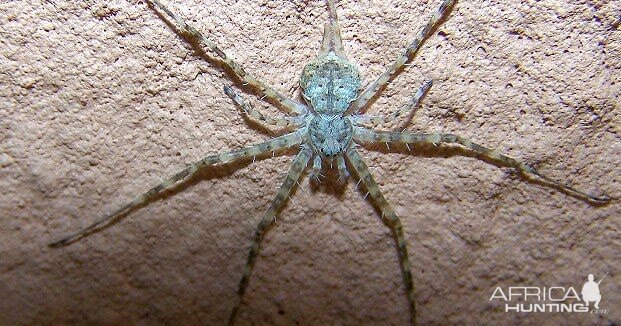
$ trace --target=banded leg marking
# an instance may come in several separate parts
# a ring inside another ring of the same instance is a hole
[[[161,192],[172,187],[182,180],[192,176],[198,172],[201,168],[221,163],[226,163],[238,159],[252,157],[291,146],[302,142],[304,133],[302,130],[296,132],[277,137],[268,141],[241,149],[214,155],[207,156],[195,163],[188,166],[168,179],[153,187],[146,192],[125,205],[109,214],[103,216],[84,228],[74,233],[65,236],[60,239],[49,244],[50,247],[57,247],[70,244],[82,238],[103,227],[114,220],[119,216],[145,203]]]
[[[272,118],[263,114],[257,110],[253,108],[250,104],[246,103],[239,93],[235,92],[232,88],[228,86],[224,86],[224,91],[235,103],[238,107],[242,109],[245,115],[252,118],[265,125],[275,126],[280,127],[286,127],[284,128],[295,126],[297,125],[295,119],[290,117],[276,118]]]
[[[265,213],[257,226],[253,236],[247,259],[239,285],[238,290],[238,299],[231,313],[228,324],[232,325],[236,317],[238,311],[242,303],[243,296],[247,288],[252,271],[258,254],[260,249],[260,245],[264,235],[267,230],[275,221],[276,215],[278,210],[288,197],[290,193],[299,179],[312,155],[311,150],[304,146],[295,159],[286,178],[269,208]]]
[[[361,124],[365,124],[369,123],[373,126],[376,126],[390,122],[405,114],[409,112],[415,112],[419,105],[421,100],[428,92],[432,85],[432,81],[430,80],[421,86],[413,97],[401,108],[395,112],[387,116],[365,115],[367,114],[352,116],[354,123]]]
[[[434,133],[427,134],[399,132],[386,132],[374,131],[358,127],[354,128],[354,139],[365,142],[374,142],[397,143],[407,144],[416,143],[430,144],[437,145],[443,143],[449,143],[458,144],[483,156],[502,163],[517,170],[525,176],[534,176],[548,186],[553,187],[577,198],[585,201],[597,204],[603,204],[610,201],[610,197],[606,195],[596,196],[576,189],[553,179],[539,172],[532,167],[515,159],[493,150],[473,142],[470,140],[454,134]]]
[[[378,206],[382,214],[382,219],[386,225],[390,227],[395,238],[405,287],[411,310],[411,321],[414,326],[416,322],[415,293],[409,258],[401,221],[383,195],[380,190],[378,185],[370,173],[362,158],[352,146],[347,153],[347,157],[359,178],[365,186],[369,194]]]
[[[345,113],[355,113],[366,106],[369,101],[385,88],[389,81],[396,77],[400,73],[401,69],[406,63],[412,59],[417,52],[424,41],[430,36],[434,26],[444,17],[448,9],[453,5],[456,0],[444,0],[430,19],[417,36],[401,55],[396,58],[386,71],[367,87],[351,105]]]
[[[207,48],[210,52],[215,53],[220,60],[229,68],[233,71],[243,84],[247,84],[256,89],[270,99],[278,103],[292,112],[300,114],[306,110],[304,106],[286,97],[269,86],[258,80],[246,72],[243,67],[232,60],[214,43],[203,35],[196,29],[185,22],[185,20],[175,14],[157,0],[146,0],[151,4],[157,8],[159,12],[163,12],[168,17],[168,21],[172,23],[179,32],[189,35],[196,39]]]
[[[323,55],[328,53],[332,51],[338,56],[346,60],[346,57],[342,42],[340,27],[338,23],[338,18],[336,12],[336,8],[333,0],[327,0],[326,3],[328,9],[328,13],[329,17],[328,22],[324,26],[324,32],[320,50],[318,55]]]

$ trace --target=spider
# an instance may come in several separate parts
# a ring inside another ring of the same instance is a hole
[[[334,0],[326,0],[328,15],[319,52],[316,58],[304,67],[300,80],[304,103],[292,100],[250,75],[237,63],[232,60],[214,43],[157,0],[147,0],[149,6],[179,34],[188,36],[206,52],[212,54],[243,86],[252,88],[265,98],[285,109],[287,116],[274,118],[262,113],[249,104],[230,86],[224,86],[224,92],[246,115],[264,126],[281,127],[285,132],[281,135],[264,142],[237,150],[207,156],[177,173],[113,212],[98,219],[83,229],[50,243],[51,247],[66,246],[109,225],[118,218],[143,205],[160,193],[191,177],[204,168],[241,159],[248,159],[296,146],[299,150],[283,183],[255,230],[237,293],[237,300],[229,317],[229,324],[233,324],[244,297],[264,234],[275,222],[277,214],[310,164],[310,177],[320,182],[322,168],[327,164],[336,165],[341,183],[346,180],[352,170],[366,189],[365,199],[369,197],[377,206],[383,221],[390,229],[395,240],[411,315],[412,324],[416,323],[416,299],[409,257],[401,221],[383,195],[358,150],[361,144],[378,143],[401,145],[410,150],[410,145],[427,146],[450,145],[472,154],[477,158],[493,161],[500,165],[515,169],[525,177],[593,204],[604,204],[611,200],[607,195],[595,196],[565,185],[542,174],[527,164],[454,134],[378,131],[373,128],[411,113],[430,90],[432,81],[425,82],[406,104],[390,115],[383,116],[365,114],[366,110],[374,98],[378,97],[389,82],[399,75],[414,57],[425,40],[431,36],[441,20],[445,18],[457,0],[444,0],[412,42],[381,75],[361,91],[361,78],[355,65],[348,61],[343,47]]]

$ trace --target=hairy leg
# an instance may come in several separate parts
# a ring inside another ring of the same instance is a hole
[[[278,210],[288,197],[300,177],[312,155],[312,151],[307,147],[303,147],[295,159],[286,178],[269,208],[265,213],[257,226],[253,236],[252,241],[247,259],[239,285],[238,290],[238,299],[231,313],[228,324],[232,325],[236,317],[238,311],[242,303],[243,297],[248,285],[249,279],[253,269],[257,255],[260,249],[260,245],[264,235],[267,230],[275,221],[276,215]]]
[[[310,178],[315,180],[320,183],[320,178],[322,178],[321,172],[322,168],[322,160],[321,156],[317,154],[318,155],[315,155],[313,159],[313,163],[310,175]]]
[[[273,118],[265,115],[260,112],[252,107],[251,105],[246,103],[242,97],[229,86],[224,86],[224,92],[235,102],[238,107],[242,109],[245,115],[254,119],[258,122],[264,127],[273,126],[285,128],[288,128],[296,126],[299,127],[302,121],[296,121],[296,118],[288,117],[283,117]]]
[[[454,4],[456,0],[444,0],[436,11],[411,44],[406,49],[404,53],[396,58],[386,71],[370,84],[367,87],[350,106],[346,113],[354,114],[366,106],[369,101],[376,96],[383,90],[390,80],[394,78],[400,73],[401,69],[406,63],[412,59],[417,52],[424,41],[426,39],[430,36],[434,27],[445,15],[450,7]]]
[[[599,196],[592,195],[573,188],[542,174],[532,167],[515,159],[493,150],[473,142],[463,137],[454,134],[434,133],[427,134],[400,132],[387,132],[375,131],[362,128],[356,127],[354,133],[354,139],[364,142],[400,143],[407,144],[417,143],[437,145],[443,143],[449,143],[458,144],[483,156],[501,163],[517,170],[525,176],[534,176],[547,185],[555,188],[582,200],[597,204],[602,204],[610,201],[610,197],[605,195]]]
[[[80,230],[65,236],[49,244],[50,247],[58,247],[72,243],[104,227],[121,215],[133,209],[142,205],[159,193],[175,185],[180,181],[193,175],[204,167],[250,157],[254,157],[261,154],[288,147],[302,142],[304,133],[301,130],[296,132],[277,137],[268,141],[241,149],[229,152],[218,154],[208,156],[195,163],[188,166],[168,179],[153,187],[146,192],[125,205],[109,214],[102,216],[94,222]]]
[[[172,24],[179,32],[186,34],[196,39],[210,52],[215,53],[220,60],[241,80],[243,84],[248,85],[258,90],[268,98],[278,103],[292,112],[299,114],[305,112],[305,106],[294,101],[286,97],[280,93],[249,74],[238,64],[231,59],[214,43],[203,35],[196,29],[185,22],[185,20],[175,14],[157,0],[147,0],[151,6],[155,6],[160,13],[163,12],[163,16],[166,16],[168,22]]]
[[[333,0],[327,0],[326,3],[328,10],[329,20],[324,26],[324,32],[320,50],[318,55],[324,55],[331,51],[341,58],[346,59],[346,56],[343,48],[340,27],[338,23],[338,17],[337,17],[335,5]]]
[[[376,127],[376,126],[390,122],[407,113],[415,111],[418,107],[422,98],[427,94],[432,85],[432,81],[428,81],[420,87],[414,96],[401,108],[395,112],[387,116],[367,115],[365,114],[352,116],[352,121],[356,124],[370,124],[370,127]]]
[[[340,155],[336,157],[337,163],[337,167],[339,172],[339,176],[338,181],[345,181],[349,176],[346,165],[343,155]]]
[[[381,212],[384,223],[391,228],[396,242],[406,291],[411,310],[411,321],[414,326],[416,323],[416,317],[415,296],[413,280],[411,272],[411,266],[407,250],[407,246],[405,240],[402,223],[394,211],[381,192],[378,185],[374,179],[370,174],[368,168],[359,154],[352,146],[347,153],[347,157],[360,179],[367,189],[368,193],[378,206]]]

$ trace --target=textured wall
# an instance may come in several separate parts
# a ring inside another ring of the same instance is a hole
[[[291,161],[291,155],[215,168],[98,233],[62,249],[48,249],[45,244],[122,205],[142,191],[204,155],[259,142],[270,136],[249,127],[221,88],[232,83],[222,71],[202,59],[141,1],[55,1],[3,1],[0,5],[0,313],[0,324],[69,323],[224,323],[232,306],[253,229],[271,200]],[[621,323],[620,202],[599,208],[517,176],[511,170],[449,152],[390,153],[385,150],[362,152],[379,184],[405,225],[422,323]],[[408,129],[457,133],[531,163],[551,176],[587,191],[621,197],[620,163],[621,2],[609,0],[484,1],[462,0],[404,73],[389,86],[370,111],[391,112],[404,103],[427,78],[435,83]],[[265,239],[239,319],[240,324],[408,323],[408,311],[395,246],[388,230],[351,180],[347,186],[310,186],[306,178]],[[218,1],[176,0],[170,7],[185,16],[253,74],[290,96],[299,97],[297,79],[302,68],[317,52],[327,11],[321,1]],[[346,51],[369,83],[408,44],[440,1],[338,1]],[[610,273],[600,287],[610,314],[507,314],[487,301],[496,285],[581,286],[588,273]],[[277,111],[246,92],[245,97],[258,107],[277,115]]]

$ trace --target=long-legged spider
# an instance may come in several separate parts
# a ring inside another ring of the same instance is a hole
[[[431,145],[452,144],[465,151],[504,166],[516,169],[527,179],[532,179],[585,201],[596,204],[606,203],[611,199],[607,196],[594,196],[567,186],[536,171],[533,167],[457,135],[442,133],[421,133],[376,131],[371,128],[391,121],[412,111],[429,90],[432,84],[429,80],[421,86],[409,102],[392,114],[385,116],[366,115],[364,111],[374,98],[378,96],[390,81],[395,78],[414,57],[424,40],[428,38],[440,20],[445,16],[456,0],[444,0],[404,53],[396,58],[387,70],[360,92],[361,81],[357,68],[347,60],[343,47],[334,1],[327,0],[329,18],[325,26],[320,50],[316,59],[305,66],[300,81],[305,104],[290,99],[246,73],[243,68],[232,60],[215,44],[163,5],[157,0],[148,0],[149,5],[179,33],[190,37],[207,52],[213,54],[243,85],[255,89],[264,97],[288,110],[286,117],[274,118],[257,111],[229,86],[224,87],[225,93],[242,109],[243,113],[264,125],[281,127],[288,132],[265,142],[237,150],[208,156],[184,169],[117,210],[98,219],[88,226],[49,245],[55,247],[70,244],[104,227],[117,218],[142,205],[161,192],[192,176],[200,170],[208,166],[230,162],[237,159],[250,158],[298,145],[300,149],[283,184],[256,228],[238,289],[238,299],[230,315],[229,324],[233,323],[242,302],[264,234],[275,221],[276,215],[309,164],[312,165],[311,177],[319,178],[323,163],[336,163],[341,181],[349,177],[348,168],[354,171],[370,197],[379,208],[383,222],[390,228],[395,239],[408,300],[411,310],[412,323],[416,322],[416,301],[410,263],[401,222],[390,205],[386,200],[357,150],[359,144],[372,143],[400,144],[410,149],[410,145]]]

